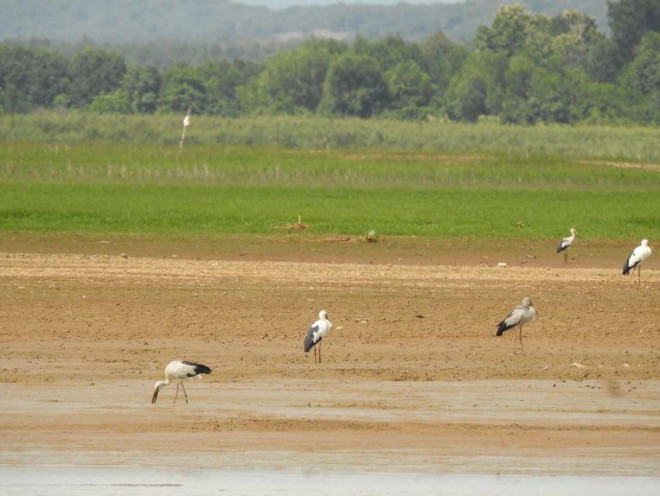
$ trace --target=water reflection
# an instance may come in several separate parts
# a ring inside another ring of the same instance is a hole
[[[282,495],[311,494],[315,496],[370,495],[388,496],[393,495],[437,496],[482,495],[590,495],[607,496],[660,494],[660,478],[652,477],[516,476],[406,474],[386,473],[325,473],[313,471],[184,470],[127,468],[22,467],[0,467],[0,494],[22,496],[76,496],[80,495],[163,496],[180,496],[187,494],[198,496],[223,494],[236,495]]]

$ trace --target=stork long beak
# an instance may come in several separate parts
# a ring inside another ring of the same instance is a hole
[[[154,404],[156,403],[159,391],[159,389],[157,388],[155,388],[154,391],[152,398],[151,403]]]

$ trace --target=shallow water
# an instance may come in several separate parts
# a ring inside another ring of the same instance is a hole
[[[170,470],[162,469],[118,468],[34,467],[0,467],[0,494],[12,496],[53,496],[102,495],[141,496],[145,495],[172,496],[191,494],[198,496],[223,494],[236,495],[280,495],[311,494],[315,496],[370,495],[388,496],[393,495],[438,496],[481,495],[579,495],[618,496],[623,495],[660,495],[660,477],[607,477],[539,476],[453,475],[383,473],[357,473],[308,471]]]

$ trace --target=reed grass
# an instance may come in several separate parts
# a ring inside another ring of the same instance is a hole
[[[493,154],[462,155],[362,150],[319,151],[248,146],[227,146],[199,145],[183,150],[170,146],[101,143],[53,144],[9,142],[3,144],[0,165],[0,181],[11,182],[195,184],[230,186],[321,186],[379,188],[446,189],[479,189],[530,190],[545,189],[566,191],[595,190],[633,191],[656,190],[660,188],[660,171],[625,167],[588,160],[537,155]]]
[[[266,116],[232,119],[204,116],[193,116],[193,125],[189,128],[185,145],[254,145],[287,148],[332,150],[343,149],[374,149],[456,154],[485,153],[593,158],[636,161],[655,163],[660,162],[660,150],[657,144],[660,137],[660,130],[656,127],[623,126],[617,127],[584,125],[572,126],[561,125],[507,126],[489,122],[468,124],[434,121],[411,122],[390,120],[330,119],[314,117]],[[24,115],[0,115],[0,141],[20,141],[62,143],[104,142],[165,145],[178,145],[181,134],[183,116],[164,115],[144,116],[95,114],[69,111],[61,113],[52,112]]]

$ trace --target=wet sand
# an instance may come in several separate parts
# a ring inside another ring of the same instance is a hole
[[[406,263],[405,249],[396,260],[383,251],[372,254],[376,263],[362,263],[324,246],[322,256],[294,260],[240,255],[219,259],[202,252],[199,257],[134,256],[128,245],[118,254],[11,248],[0,253],[0,330],[2,366],[0,372],[0,465],[4,467],[52,466],[196,470],[301,471],[445,475],[617,477],[660,477],[660,274],[650,262],[642,273],[642,284],[619,275],[619,257],[605,251],[583,263],[573,258],[568,265],[544,262],[541,256],[500,268],[488,263],[460,264]],[[185,385],[191,402],[172,404],[173,386],[163,390],[156,406],[150,404],[153,385],[172,359],[196,360],[214,368],[212,375]],[[513,333],[495,338],[495,324],[527,294],[533,298],[541,317],[524,328],[525,354],[514,353]],[[323,307],[335,325],[324,344],[322,365],[301,351],[305,330]],[[510,247],[493,256],[525,260]]]

